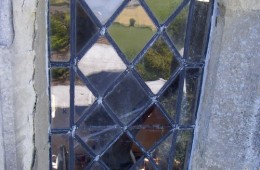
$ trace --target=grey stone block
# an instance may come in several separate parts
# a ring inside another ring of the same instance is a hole
[[[1,0],[0,3],[0,38],[0,47],[7,47],[11,45],[13,40],[14,34],[13,28],[12,13],[12,1],[10,0]]]
[[[249,6],[253,6],[250,0],[245,0],[245,2],[232,0],[225,1],[220,0],[219,16],[217,16],[217,24],[213,26],[213,30],[211,38],[211,48],[209,51],[209,60],[206,67],[206,74],[203,93],[199,110],[195,136],[194,148],[192,154],[192,162],[191,169],[209,170],[223,170],[221,169],[234,170],[240,169],[249,170],[258,170],[260,166],[260,137],[259,133],[260,115],[260,62],[259,58],[260,46],[260,6],[258,10],[252,10]],[[248,8],[242,8],[247,1]],[[255,9],[259,3],[254,6]]]

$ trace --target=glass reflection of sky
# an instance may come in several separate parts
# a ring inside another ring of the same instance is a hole
[[[102,24],[104,24],[108,19],[115,11],[119,6],[122,2],[122,0],[85,0],[85,1],[93,11]]]

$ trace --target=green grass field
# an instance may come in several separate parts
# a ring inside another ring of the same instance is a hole
[[[164,22],[174,11],[180,5],[183,0],[145,0],[145,1],[151,9],[157,18],[160,23]]]
[[[143,48],[146,44],[151,38],[155,33],[151,28],[145,27],[134,27],[124,26],[120,24],[116,23],[113,23],[109,29],[109,32],[112,37],[115,41],[121,50],[126,56],[129,61],[132,61],[136,56]]]

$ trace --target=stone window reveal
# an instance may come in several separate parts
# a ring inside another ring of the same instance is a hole
[[[188,169],[202,78],[208,38],[213,1],[204,0],[86,0],[49,0],[49,61],[51,114],[50,119],[50,169],[94,169],[150,169]]]

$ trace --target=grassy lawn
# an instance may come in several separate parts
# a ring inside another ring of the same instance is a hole
[[[140,27],[136,27],[124,26],[120,24],[116,23],[113,23],[109,29],[109,32],[112,37],[115,41],[119,47],[126,56],[129,61],[132,61],[135,57],[143,48],[153,35],[154,35],[155,31],[154,31],[148,27],[143,27],[145,28]]]
[[[152,10],[154,14],[157,18],[160,23],[164,22],[174,11],[180,5],[183,0],[145,0],[145,1],[151,9]]]

